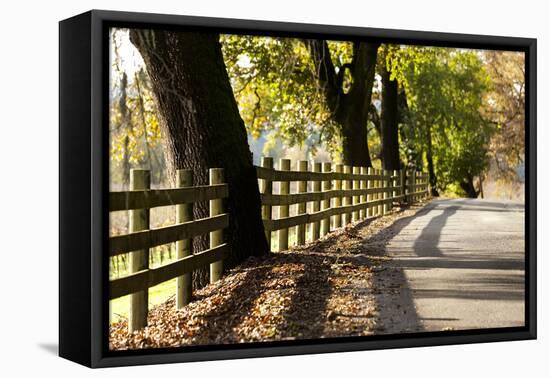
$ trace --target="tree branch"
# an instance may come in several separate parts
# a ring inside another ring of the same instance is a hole
[[[338,87],[338,80],[334,65],[331,58],[329,48],[327,42],[324,40],[303,40],[303,42],[309,51],[314,64],[315,71],[317,80],[324,93],[325,98],[330,111],[334,114],[338,108],[339,97],[341,94],[341,87]]]
[[[346,69],[349,69],[351,73],[352,72],[354,67],[353,63],[346,63],[341,66],[340,66],[336,79],[336,85],[341,91],[343,94],[343,85],[344,77]]]
[[[377,110],[375,106],[371,102],[369,109],[369,119],[373,124],[378,134],[381,135],[381,128],[380,117]]]

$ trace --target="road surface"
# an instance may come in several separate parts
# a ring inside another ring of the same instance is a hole
[[[524,303],[524,205],[521,203],[466,199],[433,200],[415,216],[397,225],[398,231],[386,247],[387,254],[393,257],[393,262],[403,278],[403,297],[410,302],[401,305],[412,308],[406,322],[411,331],[432,331],[523,326],[525,310]]]

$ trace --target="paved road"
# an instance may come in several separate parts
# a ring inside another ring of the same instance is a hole
[[[444,200],[436,200],[430,203],[400,229],[387,246],[387,251],[402,270],[409,293],[415,308],[418,328],[427,331],[437,331],[447,329],[464,329],[524,326],[524,206],[520,203],[465,199]]]

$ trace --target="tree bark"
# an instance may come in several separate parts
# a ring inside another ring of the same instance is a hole
[[[479,190],[478,190],[480,198],[483,199],[484,199],[483,181],[483,176],[481,173],[479,176]]]
[[[431,194],[434,198],[439,196],[437,189],[437,178],[435,174],[433,159],[432,135],[431,132],[431,126],[428,122],[426,125],[427,151],[427,155],[426,153],[428,168],[429,182],[430,186]]]
[[[343,160],[345,165],[368,167],[372,166],[368,145],[367,124],[371,102],[377,54],[379,44],[360,42],[354,43],[352,63],[341,65],[337,73],[331,58],[328,43],[324,40],[305,40],[304,42],[308,48],[314,65],[318,83],[322,90],[329,110],[333,120],[339,127],[343,145]],[[350,71],[353,81],[348,92],[345,94],[342,86],[345,70]]]
[[[165,151],[169,168],[172,173],[177,169],[191,169],[194,174],[194,185],[204,185],[208,183],[208,168],[223,168],[226,182],[229,188],[229,196],[225,202],[226,209],[230,216],[230,223],[224,237],[231,247],[231,254],[224,262],[225,268],[231,268],[249,256],[266,254],[267,248],[261,217],[261,206],[256,174],[252,162],[252,156],[248,146],[246,130],[233,95],[223,58],[218,34],[132,29],[130,33],[130,40],[136,46],[143,58],[150,78],[159,113],[163,134],[166,139]],[[195,219],[208,217],[208,203],[196,203],[193,212]],[[208,248],[208,237],[200,237],[193,240],[193,250],[197,252]],[[208,282],[204,269],[202,274],[194,274],[194,287],[202,286]]]
[[[387,170],[397,170],[401,168],[399,153],[398,126],[398,85],[397,80],[390,80],[390,72],[386,69],[385,61],[381,64],[382,94],[381,127],[381,158],[383,168]]]
[[[129,144],[129,137],[127,134],[124,138],[123,145],[122,171],[122,190],[128,190],[129,186],[130,178],[130,167]]]
[[[477,198],[480,192],[479,191],[475,189],[474,180],[473,176],[469,173],[466,178],[460,183],[461,188],[463,189],[466,194],[467,198]]]
[[[127,89],[128,81],[125,71],[122,75],[120,83],[120,91],[119,108],[121,115],[121,123],[120,127],[126,135],[124,136],[123,145],[122,172],[122,178],[123,190],[128,190],[130,179],[130,167],[129,144],[129,135],[132,131],[132,127],[130,113],[127,106]]]
[[[341,121],[342,144],[343,152],[343,161],[345,165],[364,167],[371,167],[372,165],[368,146],[367,125],[366,117],[358,112],[352,112],[347,117]]]

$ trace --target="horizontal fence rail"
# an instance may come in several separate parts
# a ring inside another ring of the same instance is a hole
[[[222,277],[223,261],[229,254],[229,245],[223,242],[223,230],[229,226],[229,215],[223,212],[222,200],[228,196],[228,187],[224,182],[222,169],[214,168],[209,170],[210,185],[192,186],[193,175],[191,170],[178,170],[176,181],[178,188],[155,190],[150,190],[150,174],[149,170],[131,169],[130,184],[130,191],[109,193],[109,212],[125,210],[129,212],[129,233],[122,235],[110,236],[109,241],[109,256],[128,254],[130,263],[129,275],[109,280],[109,300],[130,294],[130,304],[128,326],[130,332],[147,326],[148,304],[148,289],[163,282],[177,278],[176,305],[179,309],[190,302],[192,293],[192,272],[203,267],[210,266],[210,281],[213,282]],[[176,206],[176,224],[151,230],[149,223],[149,209],[164,206]],[[176,260],[155,268],[149,268],[149,249],[158,246],[176,242]],[[210,248],[204,251],[191,252],[191,238],[206,234],[210,234]],[[209,200],[210,208],[208,217],[201,219],[193,219],[193,203]]]
[[[289,205],[299,203],[343,197],[344,195],[351,196],[357,196],[378,193],[389,193],[394,191],[397,187],[388,187],[390,188],[374,189],[362,189],[340,190],[330,190],[322,192],[315,192],[301,193],[282,195],[275,194],[271,195],[261,194],[261,198],[262,204],[271,205]]]
[[[256,167],[257,179],[264,179],[276,182],[287,181],[313,181],[336,180],[358,180],[362,179],[381,180],[385,180],[393,178],[390,174],[374,174],[374,175],[354,173],[322,172],[306,171],[307,172],[297,171],[282,171],[261,167]]]
[[[208,186],[199,186],[184,188],[150,190],[119,192],[111,192],[109,195],[109,211],[116,211],[137,209],[150,208],[197,202],[220,198],[224,198],[228,196],[228,189],[227,184],[219,184]]]
[[[188,239],[214,231],[221,229],[227,228],[229,224],[229,214],[222,214],[210,217],[187,222],[161,228],[134,232],[129,234],[110,237],[109,251],[111,256],[129,252],[140,249],[146,248],[150,248],[184,239]]]
[[[256,170],[260,185],[262,208],[262,216],[267,239],[272,250],[272,232],[276,232],[277,250],[286,250],[293,241],[295,245],[302,245],[308,240],[313,241],[333,230],[370,217],[383,215],[391,211],[394,203],[403,202],[414,203],[428,196],[428,177],[426,173],[401,170],[392,171],[361,167],[353,167],[340,164],[324,163],[315,163],[311,165],[308,161],[299,161],[294,164],[288,159],[281,159],[276,170],[272,158],[264,157],[260,165]],[[274,194],[274,187],[278,183],[279,191]],[[294,184],[294,192],[290,192]]]
[[[315,212],[277,219],[267,219],[263,221],[265,229],[272,231],[280,230],[281,229],[308,223],[320,221],[332,216],[355,212],[370,207],[388,204],[393,200],[393,198],[389,198],[370,202],[353,205],[344,206],[336,208],[330,208]]]
[[[227,257],[229,249],[225,243],[218,246],[183,258],[161,266],[157,268],[144,270],[111,281],[109,298],[113,299],[146,289],[187,273],[191,273],[194,270],[223,259]]]

